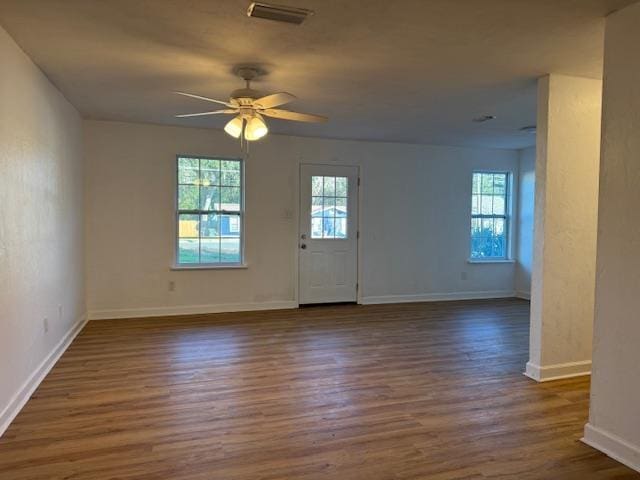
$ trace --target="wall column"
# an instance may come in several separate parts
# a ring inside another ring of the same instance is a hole
[[[590,373],[595,280],[595,262],[597,223],[597,202],[600,143],[602,81],[552,74],[540,79],[538,83],[538,104],[534,230],[534,248],[532,273],[530,357],[526,367],[526,375],[539,381]]]
[[[593,369],[589,423],[585,427],[585,442],[640,472],[640,60],[637,49],[631,48],[640,44],[640,4],[636,4],[608,16],[606,26],[601,173],[600,177],[599,216],[595,302]]]

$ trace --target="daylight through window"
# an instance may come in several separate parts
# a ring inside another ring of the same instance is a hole
[[[347,239],[348,193],[348,177],[321,176],[312,176],[311,234],[311,238],[316,239]]]
[[[177,160],[178,164],[177,173],[177,249],[176,256],[178,265],[221,265],[242,263],[243,167],[241,160],[231,160],[180,156]]]
[[[476,172],[473,175],[472,196],[471,245],[471,259],[481,260],[502,259],[508,259],[508,229],[509,218],[508,214],[509,202],[509,173]]]

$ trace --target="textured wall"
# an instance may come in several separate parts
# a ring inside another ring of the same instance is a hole
[[[517,173],[517,152],[510,151],[325,140],[271,135],[253,146],[246,167],[246,245],[248,268],[244,270],[171,271],[174,245],[175,154],[237,156],[238,143],[220,131],[111,122],[85,122],[87,185],[88,308],[105,316],[126,312],[149,314],[149,310],[189,306],[244,305],[263,307],[296,301],[297,257],[297,184],[299,162],[352,164],[361,165],[361,291],[365,301],[420,300],[432,295],[512,293],[515,264],[468,265],[469,247],[471,175],[474,168],[503,169]],[[170,280],[177,282],[175,292],[167,291]]]
[[[595,275],[595,265],[602,81],[558,75],[550,75],[539,80],[535,202],[534,264],[532,276],[532,300],[529,374],[534,378],[588,372],[591,355]]]
[[[0,390],[0,433],[20,400],[17,396],[30,377],[66,334],[84,314],[82,146],[81,120],[77,112],[49,82],[0,27],[0,57],[2,61],[0,80]],[[49,331],[45,331],[45,317]]]
[[[615,13],[607,19],[603,111],[602,152],[600,186],[594,342],[590,421],[585,430],[586,441],[640,471],[640,134],[640,58],[632,45],[640,45],[640,3]]]

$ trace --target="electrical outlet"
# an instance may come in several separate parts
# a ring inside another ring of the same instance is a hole
[[[49,323],[48,318],[45,317],[43,320],[43,324],[44,332],[47,333],[49,332]]]
[[[59,320],[61,320],[63,315],[63,309],[62,305],[58,305],[58,316]]]
[[[168,290],[171,292],[175,291],[175,281],[171,280],[168,285]]]
[[[461,280],[467,280],[467,273],[466,271],[462,271],[460,276]]]

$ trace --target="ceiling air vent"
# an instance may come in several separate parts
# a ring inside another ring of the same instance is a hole
[[[313,14],[313,11],[306,9],[285,6],[279,5],[275,5],[257,2],[250,3],[247,14],[250,17],[260,18],[270,20],[298,25],[304,22],[307,17]]]

